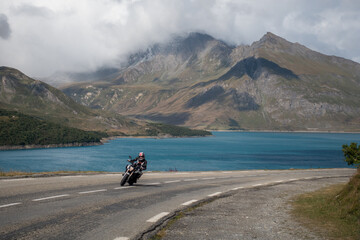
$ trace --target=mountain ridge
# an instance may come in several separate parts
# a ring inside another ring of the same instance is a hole
[[[358,105],[360,88],[360,65],[350,60],[322,54],[312,50],[298,43],[292,43],[272,33],[267,33],[259,40],[250,45],[231,46],[206,34],[193,33],[186,37],[180,37],[169,43],[155,44],[144,52],[129,58],[129,66],[120,70],[114,79],[87,83],[81,83],[61,89],[78,102],[93,108],[99,108],[135,117],[155,120],[203,129],[295,130],[317,129],[323,131],[337,130],[360,131],[360,110]]]

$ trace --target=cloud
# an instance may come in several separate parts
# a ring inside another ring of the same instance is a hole
[[[8,22],[7,16],[4,14],[0,14],[0,38],[5,39],[5,40],[10,38],[11,32],[10,26]]]
[[[286,0],[271,1],[265,0],[250,1],[244,0],[99,0],[34,0],[30,2],[26,0],[14,0],[12,1],[0,1],[0,8],[4,12],[0,16],[0,36],[5,40],[0,45],[0,64],[15,67],[32,76],[47,76],[56,71],[90,71],[102,66],[119,66],[129,53],[145,48],[151,44],[168,40],[171,35],[195,31],[201,31],[232,44],[249,44],[260,39],[266,32],[270,31],[291,41],[299,43],[326,54],[336,55],[355,60],[360,58],[360,49],[356,46],[360,39],[360,4],[355,0],[304,1]],[[3,23],[8,27],[8,32],[4,30]],[[11,32],[8,19],[11,20]]]

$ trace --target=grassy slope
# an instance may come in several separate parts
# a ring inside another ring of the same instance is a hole
[[[315,192],[301,195],[293,203],[294,208],[293,213],[296,218],[301,222],[327,239],[352,239],[356,240],[360,239],[360,170],[356,173],[346,185],[337,185],[325,188]]]
[[[68,127],[22,114],[17,112],[2,110],[0,108],[0,146],[25,145],[37,145],[60,144],[85,143],[96,142],[100,142],[101,138],[107,136],[107,134],[98,132],[89,131],[85,131],[78,129]]]

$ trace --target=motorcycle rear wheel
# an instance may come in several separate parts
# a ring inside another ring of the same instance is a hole
[[[128,181],[128,183],[131,187],[132,186],[134,182],[134,178],[135,177],[131,176]]]

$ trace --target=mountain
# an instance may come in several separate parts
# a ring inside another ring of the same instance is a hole
[[[127,118],[117,113],[112,113],[98,109],[92,109],[77,103],[59,90],[41,81],[32,79],[14,68],[0,67],[0,127],[2,130],[0,145],[13,145],[17,143],[32,144],[67,144],[76,142],[78,140],[82,143],[86,143],[94,140],[99,143],[99,139],[105,136],[122,135],[155,136],[199,136],[212,135],[209,132],[162,124]]]
[[[250,45],[231,46],[206,34],[192,33],[186,36],[177,36],[167,43],[154,45],[129,57],[127,66],[106,76],[101,80],[78,83],[66,87],[61,90],[79,103],[95,109],[102,109],[130,116],[203,129],[288,130],[355,131],[360,131],[360,64],[340,57],[329,56],[313,51],[298,43],[292,43],[271,33],[267,33],[258,41]]]
[[[41,119],[68,126],[89,131],[98,131],[107,132],[112,135],[133,134],[138,133],[145,126],[141,126],[138,121],[131,120],[118,114],[102,112],[88,108],[77,103],[59,90],[43,82],[30,78],[16,69],[5,67],[0,67],[0,108],[8,110],[20,112],[27,115],[37,117]]]

